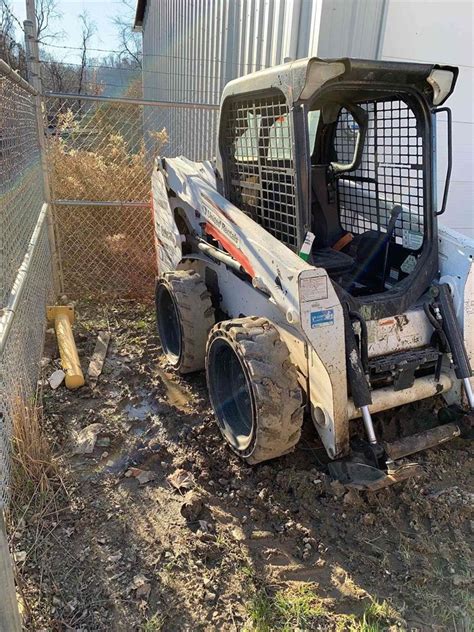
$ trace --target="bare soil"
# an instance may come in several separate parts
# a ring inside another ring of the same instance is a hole
[[[371,494],[349,491],[325,475],[324,452],[309,421],[296,452],[255,468],[244,465],[224,444],[210,409],[203,373],[181,378],[165,367],[156,335],[152,305],[119,302],[104,308],[83,304],[77,306],[76,341],[86,370],[99,330],[110,330],[111,341],[104,369],[95,389],[87,385],[75,392],[45,387],[45,429],[54,447],[62,482],[45,497],[14,507],[12,539],[27,630],[78,631],[347,630],[472,630],[471,590],[473,519],[472,453],[467,443],[459,439],[417,457],[425,472],[424,477]],[[437,402],[432,400],[378,416],[378,428],[388,435],[432,423]],[[92,454],[74,454],[78,431],[94,423],[103,424]],[[45,378],[58,366],[57,353],[52,346],[52,358],[45,368]],[[180,491],[167,480],[173,475],[185,482]]]

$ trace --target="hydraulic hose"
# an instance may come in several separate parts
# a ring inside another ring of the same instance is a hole
[[[351,387],[352,397],[355,407],[360,408],[370,405],[372,402],[370,391],[366,376],[365,370],[362,364],[361,356],[353,329],[349,311],[347,304],[343,303],[345,330],[346,359],[348,379]]]
[[[461,331],[456,317],[452,297],[449,288],[447,284],[438,285],[438,301],[442,319],[442,327],[452,355],[455,366],[455,373],[458,380],[472,377],[472,371],[470,363],[465,347]]]

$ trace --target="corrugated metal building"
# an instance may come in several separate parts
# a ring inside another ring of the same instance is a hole
[[[310,56],[331,56],[336,49],[351,51],[353,56],[371,58],[378,56],[386,1],[355,0],[342,2],[334,0],[139,0],[135,25],[143,30],[143,73],[145,97],[150,99],[218,103],[224,85],[233,78],[292,59]]]
[[[473,53],[473,4],[469,2],[410,0],[137,0],[136,27],[143,30],[143,81],[145,99],[217,104],[224,85],[235,77],[291,59],[309,56],[332,57],[347,56],[365,58],[454,64],[461,67],[457,90],[449,103],[453,110],[454,163],[448,210],[443,221],[452,227],[474,236],[474,214],[472,208],[474,185],[474,170]],[[193,149],[186,154],[197,160],[211,156],[217,120],[215,113],[181,111],[168,116],[166,127],[174,138],[194,137]],[[439,156],[440,183],[444,180],[445,157]],[[175,142],[172,149],[179,151],[183,146]],[[441,125],[440,136],[445,133]]]

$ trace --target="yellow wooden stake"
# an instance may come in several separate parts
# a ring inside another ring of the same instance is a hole
[[[85,382],[79,359],[78,354],[73,335],[71,326],[74,321],[74,308],[71,306],[47,306],[47,316],[48,320],[54,322],[54,326],[56,334],[61,359],[62,367],[66,374],[65,381],[66,387],[70,389],[76,389],[82,386]]]

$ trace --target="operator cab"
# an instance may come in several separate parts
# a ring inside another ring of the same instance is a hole
[[[425,222],[425,183],[430,171],[424,146],[427,140],[422,111],[418,113],[416,100],[401,94],[363,93],[358,89],[330,93],[330,98],[321,97],[308,112],[308,122],[311,174],[311,230],[315,237],[311,253],[311,262],[316,266],[325,268],[332,279],[354,296],[362,296],[385,291],[409,275],[413,270],[422,251],[429,220]]]
[[[218,179],[226,197],[294,251],[298,253],[308,233],[314,234],[309,261],[315,266],[323,268],[347,299],[360,306],[379,303],[371,314],[400,313],[421,296],[436,276],[438,268],[436,217],[438,211],[434,165],[437,106],[442,104],[453,91],[457,76],[457,68],[414,64],[343,59],[326,61],[313,58],[294,62],[255,73],[230,82],[224,90],[221,112],[217,165]],[[441,108],[446,113],[449,133],[450,118],[448,108]],[[442,207],[446,204],[447,178]]]

